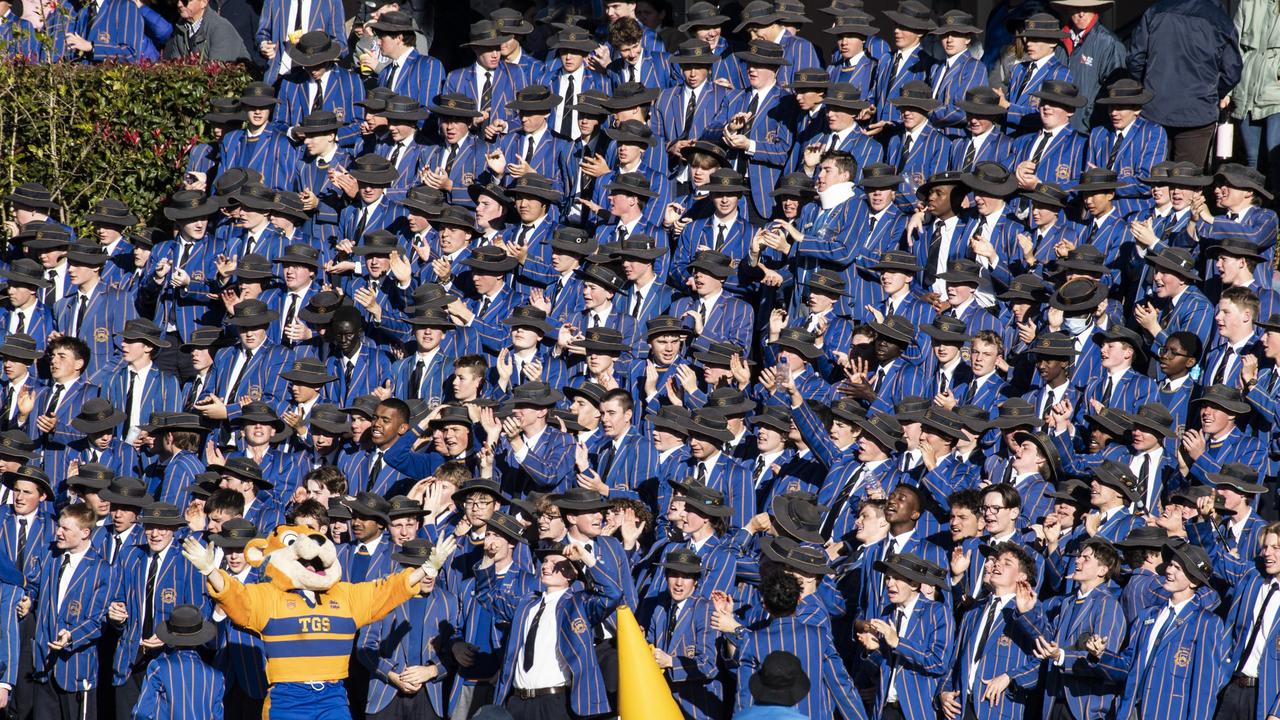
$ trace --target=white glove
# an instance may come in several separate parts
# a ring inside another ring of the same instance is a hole
[[[448,535],[435,545],[432,550],[427,561],[423,564],[423,569],[426,574],[431,577],[437,577],[442,568],[457,547],[457,541],[452,535]]]
[[[188,536],[184,541],[182,547],[182,554],[203,576],[208,577],[217,569],[215,550],[211,547],[206,548],[196,538]]]

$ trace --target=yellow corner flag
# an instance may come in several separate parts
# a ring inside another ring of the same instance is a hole
[[[618,698],[620,720],[683,720],[683,716],[658,665],[654,659],[652,650],[630,608],[620,605],[616,613],[619,681]]]

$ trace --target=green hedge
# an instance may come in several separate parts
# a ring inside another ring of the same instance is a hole
[[[122,198],[145,223],[160,221],[159,207],[180,181],[190,147],[207,138],[202,118],[211,97],[237,94],[250,78],[240,65],[186,61],[135,65],[110,63],[101,65],[0,63],[0,192],[7,192],[20,183],[42,181],[64,205],[63,221],[86,231],[82,218],[94,201],[106,197]]]

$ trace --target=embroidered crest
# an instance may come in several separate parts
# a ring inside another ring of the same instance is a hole
[[[98,38],[96,42],[100,44],[110,44],[110,35],[108,31],[104,30],[98,34]]]
[[[475,177],[474,173],[467,172],[463,174],[462,179],[462,184],[467,185],[472,185],[475,181]]]
[[[78,601],[70,601],[67,605],[67,611],[70,616],[78,616],[81,611],[81,603]]]
[[[1132,177],[1134,174],[1132,167],[1123,167],[1118,174],[1121,177]]]
[[[287,609],[296,609],[297,605],[296,600],[288,599],[285,604]]]
[[[998,644],[1001,647],[1010,647],[1012,644],[1011,638],[1004,636],[999,639]]]
[[[257,401],[261,400],[263,393],[261,385],[250,385],[248,393],[250,397],[253,401]]]
[[[107,328],[103,328],[95,328],[94,333],[94,339],[95,343],[103,343],[108,342],[110,336]]]
[[[205,281],[205,274],[201,271],[196,271],[191,274],[191,280],[198,283]]]
[[[922,172],[911,172],[910,177],[911,184],[915,187],[919,187],[925,183],[925,178]]]
[[[1058,181],[1064,181],[1070,178],[1070,167],[1066,164],[1061,164],[1056,167],[1055,176]]]
[[[587,624],[583,618],[575,618],[571,624],[572,629],[575,633],[582,634],[587,632],[588,628]]]
[[[800,483],[797,481],[793,481],[788,484],[787,492],[795,492],[800,491]]]
[[[341,107],[338,107],[333,110],[335,117],[338,122],[345,122],[345,108]]]
[[[172,604],[176,603],[176,590],[173,588],[165,588],[161,594],[161,602],[167,604]]]
[[[685,653],[686,657],[691,659],[695,657],[696,650],[695,646],[690,645],[685,647]]]
[[[1186,647],[1180,647],[1175,654],[1174,659],[1174,663],[1176,667],[1185,668],[1189,666],[1191,657],[1190,649]]]
[[[766,134],[766,142],[771,143],[776,143],[780,142],[780,137],[778,131],[771,131]]]
[[[331,599],[329,602],[329,609],[340,609],[340,604],[337,600]]]

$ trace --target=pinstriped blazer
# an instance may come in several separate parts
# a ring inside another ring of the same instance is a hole
[[[878,651],[871,653],[870,659],[878,663],[880,674],[873,717],[880,719],[893,681],[904,720],[934,720],[933,702],[947,673],[954,656],[954,628],[950,610],[942,603],[919,596],[907,622],[906,634],[901,635],[897,647],[890,649],[883,642]],[[889,604],[878,617],[893,626],[895,621],[896,607]]]
[[[105,623],[112,569],[91,546],[74,569],[62,602],[58,602],[58,579],[62,554],[52,554],[44,557],[34,585],[29,590],[35,606],[36,622],[35,636],[32,641],[32,659],[37,676],[49,677],[63,691],[92,688],[97,684],[99,663],[97,640]],[[48,647],[62,629],[70,631],[71,639],[62,650],[54,651]]]
[[[206,663],[197,648],[168,648],[149,664],[138,701],[132,713],[139,720],[222,720],[224,707],[225,680],[222,672]]]

